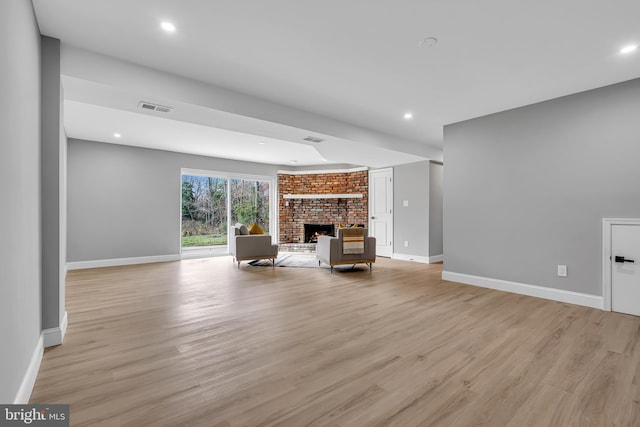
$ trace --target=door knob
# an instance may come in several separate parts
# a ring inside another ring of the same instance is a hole
[[[372,215],[371,219],[375,219],[374,215],[373,217]]]
[[[634,263],[634,260],[629,259],[625,259],[625,257],[623,256],[615,256],[615,262],[618,263],[622,263],[627,262]]]

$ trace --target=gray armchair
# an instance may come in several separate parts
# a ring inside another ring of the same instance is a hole
[[[375,237],[367,237],[368,230],[364,228],[354,229],[347,228],[345,229],[338,229],[338,237],[324,236],[319,236],[317,246],[317,257],[319,265],[323,262],[331,267],[331,273],[335,265],[339,265],[365,263],[371,269],[376,257],[376,241]]]
[[[240,228],[233,226],[229,242],[230,252],[233,256],[239,267],[242,260],[247,260],[270,259],[274,266],[278,253],[278,245],[272,243],[271,236],[263,234],[241,234]]]

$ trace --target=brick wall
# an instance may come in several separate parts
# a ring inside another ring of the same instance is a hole
[[[349,223],[368,224],[368,170],[354,172],[338,173],[327,173],[296,175],[278,174],[279,243],[301,243],[304,239],[304,223],[323,224],[330,224]],[[283,199],[283,194],[363,194],[363,199]]]

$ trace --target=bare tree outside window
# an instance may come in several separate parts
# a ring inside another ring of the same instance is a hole
[[[182,247],[226,245],[228,228],[227,206],[230,201],[231,213],[231,225],[239,222],[247,225],[252,222],[256,223],[269,232],[269,202],[270,188],[269,181],[251,180],[235,178],[229,179],[223,177],[182,175]]]
[[[265,234],[269,232],[269,182],[265,181],[257,181],[241,179],[231,179],[230,185],[231,195],[231,207],[232,223],[242,223],[246,225],[253,222],[261,226],[265,230]]]
[[[182,247],[227,245],[227,190],[228,180],[224,178],[183,175],[182,180]]]

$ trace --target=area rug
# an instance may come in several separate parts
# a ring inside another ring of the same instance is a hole
[[[276,259],[275,264],[276,267],[318,268],[318,262],[314,254],[296,253],[280,253]],[[255,266],[272,266],[271,260],[266,259],[264,260],[256,260],[249,262],[250,265]]]
[[[319,267],[315,254],[305,253],[283,253],[281,252],[276,259],[275,264],[276,267],[286,267],[309,268],[317,268],[330,269],[329,265],[322,263]],[[340,265],[334,266],[334,270],[341,271],[350,271],[369,270],[369,267],[364,264],[357,264],[355,267],[351,265]],[[247,264],[254,266],[269,267],[273,266],[271,260],[266,259],[264,260],[257,260],[251,261]]]

